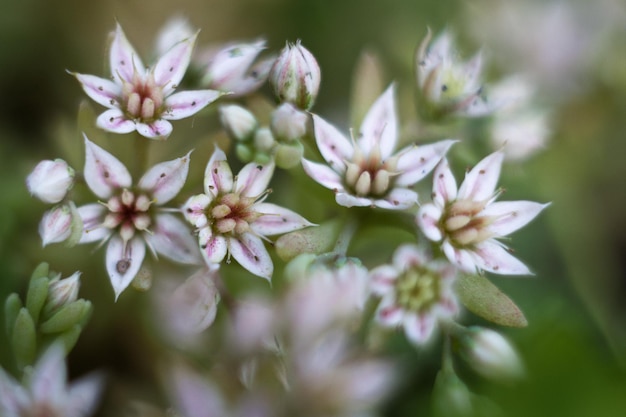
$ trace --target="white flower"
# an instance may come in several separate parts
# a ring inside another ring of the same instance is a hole
[[[102,378],[96,375],[87,376],[67,387],[67,372],[64,357],[64,347],[60,344],[55,344],[47,350],[39,360],[33,369],[27,370],[30,374],[26,386],[21,385],[8,374],[0,368],[0,415],[7,417],[41,416],[52,417],[88,417],[94,413],[102,388]]]
[[[441,243],[441,248],[450,261],[464,271],[473,273],[485,270],[493,273],[509,275],[522,275],[531,273],[525,265],[508,252],[507,247],[496,239],[506,236],[522,227],[532,220],[548,205],[528,201],[494,202],[501,192],[495,189],[499,176],[504,155],[502,151],[498,151],[481,160],[472,170],[467,173],[463,183],[458,191],[455,179],[445,159],[439,164],[434,173],[433,202],[421,206],[416,218],[417,224],[428,239]]]
[[[49,282],[48,297],[46,303],[46,308],[52,310],[71,303],[77,300],[80,283],[80,278],[81,272],[76,272],[69,277],[61,279],[60,274]]]
[[[219,97],[222,93],[211,90],[199,90],[174,93],[187,69],[197,34],[176,43],[162,55],[151,68],[146,69],[139,56],[126,38],[118,24],[110,49],[110,65],[112,80],[90,75],[74,73],[86,94],[95,101],[109,109],[98,117],[97,124],[102,129],[116,133],[128,133],[135,130],[143,136],[153,139],[166,139],[172,131],[172,125],[168,120],[177,120],[191,116]]]
[[[303,168],[309,176],[325,187],[335,191],[337,204],[348,207],[359,206],[375,206],[383,208],[400,210],[409,208],[417,203],[417,193],[410,188],[429,173],[443,157],[454,141],[446,140],[422,146],[411,145],[393,153],[397,142],[397,125],[394,95],[394,89],[391,85],[373,104],[364,119],[357,139],[348,140],[334,127],[317,115],[313,115],[313,119],[316,142],[320,152],[329,166],[302,159]]]
[[[267,187],[274,170],[274,162],[263,165],[252,163],[246,164],[235,178],[223,152],[217,147],[206,167],[204,182],[204,193],[191,197],[185,204],[183,208],[187,220],[198,229],[200,247],[203,256],[208,265],[220,264],[228,253],[246,269],[257,276],[270,280],[273,272],[273,263],[263,243],[266,236],[287,233],[312,225],[311,223],[292,211],[273,204],[263,202],[268,193]]]
[[[425,343],[429,340],[439,320],[449,320],[458,312],[459,308],[452,286],[456,277],[456,270],[450,264],[433,260],[422,250],[415,245],[406,244],[398,248],[394,253],[392,265],[382,265],[370,271],[371,289],[374,294],[382,297],[376,313],[376,320],[385,327],[402,327],[406,335],[411,342],[417,345]]]
[[[46,203],[58,203],[64,198],[68,191],[73,185],[75,171],[63,160],[57,159],[53,161],[45,160],[40,162],[26,180],[27,188],[31,194]]]
[[[138,273],[143,261],[147,245],[154,255],[158,254],[175,261],[188,264],[196,264],[200,259],[194,239],[184,222],[172,215],[161,211],[160,207],[174,198],[183,186],[187,176],[189,161],[189,155],[170,161],[157,164],[147,171],[133,188],[131,175],[124,165],[114,156],[88,140],[85,135],[86,160],[84,172],[85,181],[90,189],[103,202],[84,205],[77,209],[85,225],[79,244],[97,241],[108,241],[106,253],[106,268],[117,298]]]

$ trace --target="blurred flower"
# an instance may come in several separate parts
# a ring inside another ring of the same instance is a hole
[[[395,210],[403,210],[417,204],[418,194],[410,188],[429,173],[443,157],[454,141],[446,140],[427,145],[406,147],[393,154],[397,140],[397,125],[394,92],[394,87],[390,86],[373,104],[364,119],[357,139],[348,140],[334,127],[317,115],[313,115],[315,137],[318,149],[329,166],[302,159],[303,167],[308,175],[323,186],[335,191],[337,203],[345,207],[360,206],[373,206]]]
[[[478,327],[470,327],[458,336],[463,355],[469,364],[480,374],[488,378],[499,379],[519,378],[523,373],[523,367],[519,357],[508,340],[499,333],[490,329]]]
[[[548,205],[528,201],[494,202],[502,191],[495,189],[499,177],[504,154],[500,150],[486,157],[467,173],[458,192],[456,182],[445,158],[435,169],[433,189],[433,202],[421,206],[416,218],[417,224],[428,239],[441,243],[441,248],[450,261],[464,271],[471,273],[479,272],[483,270],[498,274],[513,275],[532,274],[523,263],[509,253],[508,248],[496,239],[506,236],[522,227],[532,220]]]
[[[170,161],[157,164],[146,172],[135,187],[132,186],[132,179],[126,167],[114,156],[88,140],[85,135],[86,159],[84,173],[85,181],[93,193],[106,202],[89,204],[79,207],[78,211],[83,221],[84,231],[79,243],[87,243],[97,241],[108,241],[106,253],[106,268],[117,298],[138,273],[144,258],[147,245],[156,257],[157,253],[175,261],[188,264],[195,264],[199,262],[198,250],[190,231],[181,220],[152,206],[161,206],[174,198],[183,186],[187,177],[189,162],[189,155]]]
[[[53,161],[49,160],[41,161],[29,175],[26,180],[26,184],[29,191],[33,196],[46,203],[59,203],[73,186],[75,172],[63,159],[57,159]]]
[[[449,320],[460,310],[452,287],[456,277],[456,269],[447,263],[432,260],[423,250],[414,245],[407,244],[399,247],[394,253],[392,265],[385,265],[377,267],[370,272],[371,288],[373,293],[382,297],[376,313],[376,318],[378,322],[387,327],[403,327],[405,334],[411,342],[418,345],[427,342],[430,338],[439,320]]]
[[[303,110],[309,110],[313,105],[317,96],[321,79],[321,74],[319,66],[315,58],[298,40],[295,44],[288,43],[283,49],[273,66],[269,75],[269,80],[279,101],[291,103]]]
[[[71,233],[72,221],[73,223],[72,211],[68,205],[59,205],[50,210],[45,212],[39,225],[39,233],[42,240],[42,246],[45,246],[51,243],[56,243],[65,241],[70,237]]]
[[[135,130],[143,136],[152,139],[166,139],[173,130],[170,120],[176,120],[192,116],[221,95],[219,91],[207,90],[186,91],[174,93],[187,69],[197,34],[175,43],[158,60],[151,68],[146,69],[139,56],[126,38],[119,24],[110,48],[110,67],[113,81],[91,75],[71,73],[77,78],[86,94],[95,101],[109,109],[100,115],[97,120],[98,127],[114,133],[129,133]]]
[[[422,97],[434,115],[444,115],[453,114],[465,116],[481,116],[491,113],[495,108],[481,96],[482,92],[481,80],[482,58],[480,53],[476,54],[468,63],[460,62],[455,51],[451,35],[448,31],[444,31],[431,43],[432,34],[430,30],[418,49],[416,58],[417,84]]]
[[[187,220],[198,229],[201,252],[208,265],[220,264],[228,253],[233,257],[248,271],[258,276],[270,280],[273,272],[273,263],[262,241],[267,235],[282,234],[312,225],[301,216],[289,210],[273,204],[263,202],[268,193],[267,186],[273,174],[274,162],[263,165],[250,163],[243,167],[235,178],[223,152],[217,147],[205,169],[204,193],[192,197],[185,203],[183,210]]]
[[[5,417],[45,416],[56,417],[87,417],[93,414],[97,405],[102,388],[103,382],[101,377],[96,375],[87,376],[67,387],[67,372],[64,357],[64,349],[62,344],[55,344],[44,353],[33,369],[27,370],[27,383],[24,387],[16,381],[0,367],[0,414]]]

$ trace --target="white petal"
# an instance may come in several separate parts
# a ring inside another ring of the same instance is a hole
[[[331,168],[340,173],[345,172],[345,165],[344,161],[351,160],[354,152],[352,143],[347,139],[333,126],[317,115],[312,115],[316,143],[321,154]]]
[[[163,55],[159,59],[153,68],[153,74],[156,85],[163,87],[163,92],[164,96],[169,95],[178,85],[184,76],[190,61],[193,48],[197,37],[197,33],[192,36],[175,44]]]
[[[130,133],[136,129],[136,126],[134,121],[127,118],[125,114],[119,108],[114,108],[109,110],[108,110],[99,115],[96,121],[96,125],[102,129],[113,133],[122,134]]]
[[[384,159],[390,156],[395,148],[398,136],[397,119],[395,105],[395,87],[392,83],[387,89],[374,103],[368,111],[361,125],[358,142],[358,146],[365,154],[369,154],[375,147],[380,146],[381,157]]]
[[[436,321],[434,316],[430,314],[422,314],[420,315],[413,313],[405,316],[403,324],[404,330],[407,337],[410,341],[417,345],[423,344],[429,340],[435,327]]]
[[[400,157],[398,158],[397,169],[400,173],[396,179],[395,184],[399,186],[412,186],[423,178],[435,168],[445,155],[450,147],[457,141],[453,140],[444,140],[431,144],[415,146],[399,152]]]
[[[375,206],[386,209],[395,210],[404,210],[412,207],[418,203],[418,196],[416,192],[412,190],[404,188],[395,188],[383,199],[379,199],[374,201]]]
[[[79,242],[80,243],[88,243],[105,239],[111,232],[110,228],[100,227],[103,221],[106,210],[107,211],[105,207],[97,203],[83,205],[77,209],[83,223],[83,233]]]
[[[201,264],[201,259],[198,247],[198,243],[185,223],[181,220],[170,214],[158,214],[155,219],[155,224],[150,234],[146,234],[146,239],[151,247],[155,249],[157,253],[171,260],[186,264]]]
[[[376,320],[384,326],[389,327],[395,327],[402,323],[403,318],[405,314],[404,310],[400,307],[395,304],[395,292],[386,295],[381,301],[377,309],[375,314]]]
[[[195,372],[188,368],[179,364],[174,367],[167,372],[168,376],[165,381],[168,385],[168,391],[172,397],[177,409],[182,412],[184,416],[203,417],[219,417],[228,416],[230,413],[226,411],[223,397],[217,387],[207,377],[202,377]]]
[[[115,190],[130,187],[132,183],[132,179],[129,172],[126,168],[118,159],[108,152],[93,143],[84,134],[85,146],[85,162],[84,175],[85,181],[94,194],[103,199],[109,198]]]
[[[326,188],[336,191],[343,191],[344,189],[342,182],[342,177],[333,170],[327,166],[322,164],[309,161],[305,159],[302,159],[302,165],[305,172],[315,181]]]
[[[477,273],[476,257],[472,255],[470,251],[456,248],[449,243],[446,239],[441,246],[444,253],[450,262],[457,266],[460,270],[470,273]]]
[[[228,239],[228,243],[229,251],[233,258],[238,261],[240,265],[250,272],[256,275],[271,281],[273,270],[273,263],[261,239],[249,233],[244,233],[236,238],[232,237]]]
[[[6,413],[6,417],[20,417],[21,410],[27,406],[30,401],[29,396],[20,384],[16,381],[0,367],[0,412]]]
[[[218,235],[212,234],[210,227],[205,227],[199,231],[199,243],[202,255],[205,261],[210,267],[220,263],[226,256],[228,249],[226,238],[222,235]]]
[[[481,217],[494,217],[498,220],[488,225],[488,230],[497,237],[505,236],[519,229],[524,226],[532,220],[545,208],[550,204],[541,204],[536,202],[524,201],[508,201],[506,202],[495,202],[488,205],[480,214]]]
[[[249,163],[243,167],[237,176],[235,187],[235,192],[247,197],[257,197],[266,191],[273,174],[275,166],[272,160],[269,164],[262,165],[255,163]]]
[[[399,274],[398,270],[394,266],[388,265],[382,265],[371,270],[369,274],[370,286],[371,293],[382,296],[394,291],[394,285]]]
[[[33,398],[33,402],[58,406],[64,406],[63,401],[65,395],[67,375],[65,360],[65,351],[63,345],[59,343],[55,343],[49,348],[45,352],[42,357],[38,360],[31,378],[31,390]]]
[[[416,245],[414,244],[404,244],[395,250],[393,257],[393,263],[399,270],[406,270],[416,266],[423,267],[428,265],[429,260],[425,252]]]
[[[156,201],[156,205],[162,205],[166,203],[176,196],[183,187],[187,177],[191,151],[183,157],[170,161],[160,163],[154,166],[145,173],[138,183],[138,187],[143,190],[151,192]]]
[[[455,178],[450,169],[449,164],[446,158],[443,158],[435,170],[433,176],[433,200],[437,206],[443,208],[447,202],[455,201],[457,194],[457,186]]]
[[[304,228],[313,225],[297,213],[285,208],[269,203],[260,203],[253,206],[255,212],[265,214],[256,219],[251,225],[252,230],[257,234],[263,236],[268,236],[286,233]]]
[[[143,262],[146,250],[144,241],[140,237],[135,237],[129,241],[125,247],[122,239],[117,235],[113,235],[108,244],[106,252],[106,267],[115,295],[116,300],[132,281],[138,272]]]
[[[493,196],[499,176],[504,155],[503,151],[498,151],[489,155],[479,162],[466,176],[459,190],[457,199],[467,199],[475,201],[483,201],[487,200]]]
[[[176,93],[168,97],[165,102],[166,110],[162,115],[163,119],[173,120],[177,120],[188,117],[193,115],[223,95],[224,93],[214,90],[193,90],[191,91],[185,91]]]
[[[91,75],[88,75],[76,73],[70,73],[77,78],[86,94],[99,104],[108,108],[119,108],[119,99],[121,92],[121,86],[110,80]]]
[[[335,198],[336,202],[340,205],[346,207],[372,207],[375,205],[373,200],[368,198],[354,196],[345,192],[337,192]]]
[[[216,147],[206,167],[204,175],[204,188],[205,194],[215,196],[220,192],[227,193],[231,192],[233,188],[233,175],[230,167],[226,160],[226,156],[224,152],[216,146]]]
[[[136,123],[136,129],[138,133],[145,137],[149,139],[154,139],[161,140],[166,139],[171,133],[173,129],[172,125],[169,121],[162,119],[158,119],[149,124],[143,123]]]
[[[434,204],[429,203],[422,206],[418,212],[416,219],[417,224],[426,237],[432,241],[438,242],[442,239],[443,235],[439,225],[442,214],[442,210]]]
[[[144,66],[139,56],[127,39],[120,25],[118,23],[113,41],[110,47],[110,63],[111,73],[114,79],[121,85],[123,81],[132,82],[134,72],[137,72],[142,78],[145,72]]]
[[[532,275],[532,272],[520,261],[508,252],[504,246],[495,240],[491,239],[477,245],[474,251],[476,264],[479,269],[497,274],[508,275]]]
[[[94,413],[95,409],[98,404],[104,385],[104,379],[102,374],[96,374],[92,373],[72,383],[68,392],[68,397],[65,404],[67,415],[73,417],[85,417],[90,416]]]

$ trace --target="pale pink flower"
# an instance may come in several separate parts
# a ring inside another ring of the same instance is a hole
[[[192,197],[185,203],[183,210],[187,220],[198,229],[200,250],[208,265],[220,264],[228,253],[246,269],[257,276],[270,280],[273,272],[273,263],[263,243],[266,236],[286,233],[313,225],[304,218],[292,211],[270,203],[263,203],[268,193],[267,187],[274,170],[274,163],[270,162],[264,165],[253,163],[246,164],[235,178],[223,152],[217,147],[205,169],[204,193]]]
[[[60,159],[53,160],[44,160],[38,163],[34,170],[29,175],[26,180],[27,188],[31,194],[46,203],[58,203],[64,198],[73,185],[75,172],[64,160]]]
[[[90,75],[71,73],[77,78],[86,94],[95,101],[108,109],[97,118],[98,127],[111,132],[123,134],[136,131],[143,136],[152,139],[166,139],[172,131],[172,125],[169,120],[177,120],[191,116],[219,97],[223,93],[212,90],[199,90],[174,93],[185,73],[189,64],[197,33],[190,37],[176,43],[161,56],[151,68],[145,68],[139,56],[126,38],[120,25],[117,26],[110,49],[110,65],[112,80]]]
[[[548,205],[527,201],[495,202],[501,191],[496,189],[504,154],[501,150],[486,157],[467,173],[459,190],[446,159],[439,164],[434,173],[433,202],[423,205],[418,212],[416,219],[418,225],[427,238],[435,242],[440,242],[442,250],[450,261],[464,271],[471,273],[483,271],[508,275],[520,275],[531,274],[527,267],[510,253],[507,247],[496,239],[506,236],[522,227],[532,220]]]
[[[80,243],[99,241],[108,241],[106,252],[106,268],[117,298],[138,273],[144,259],[147,246],[155,256],[158,254],[175,261],[187,264],[197,264],[200,260],[195,242],[191,233],[183,221],[168,213],[161,206],[173,199],[184,185],[188,173],[189,155],[170,161],[157,164],[147,171],[134,187],[128,169],[114,156],[88,140],[85,135],[86,160],[84,172],[85,183],[102,202],[84,205],[78,208],[84,227]]]
[[[402,327],[407,337],[412,343],[419,345],[425,343],[429,340],[439,321],[451,320],[457,313],[459,309],[458,303],[454,294],[453,286],[457,272],[453,266],[446,262],[435,261],[426,252],[415,245],[406,244],[398,248],[393,255],[393,261],[391,265],[382,265],[370,271],[371,291],[382,298],[376,312],[376,320],[385,327]]]
[[[67,384],[67,372],[64,357],[64,347],[60,344],[55,344],[44,353],[33,369],[30,369],[26,385],[21,385],[0,367],[0,414],[4,417],[43,416],[58,417],[87,417],[92,415],[95,411],[102,389],[103,382],[101,377],[95,374],[84,377],[69,386]]]
[[[45,212],[39,225],[39,233],[42,240],[42,246],[44,247],[51,243],[56,243],[65,241],[70,238],[73,221],[72,214],[72,210],[69,205],[59,205]]]
[[[303,167],[308,175],[323,186],[335,191],[337,204],[347,207],[358,206],[368,206],[399,210],[411,207],[417,203],[418,199],[417,193],[410,188],[427,175],[436,165],[455,141],[445,140],[426,145],[411,145],[394,153],[398,136],[394,92],[394,87],[390,86],[374,103],[363,120],[357,139],[348,140],[333,126],[317,115],[313,115],[314,130],[317,145],[322,156],[329,165],[302,160]]]

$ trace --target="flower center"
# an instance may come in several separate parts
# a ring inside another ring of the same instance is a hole
[[[132,239],[137,231],[146,231],[152,222],[149,209],[152,202],[149,197],[144,194],[137,195],[125,188],[120,194],[112,197],[104,205],[108,208],[109,212],[104,219],[103,226],[112,229],[119,229],[119,234],[125,243]]]
[[[214,232],[220,234],[242,234],[250,230],[250,224],[262,215],[251,209],[258,198],[245,197],[241,196],[237,193],[229,193],[218,197],[213,202],[206,210],[207,215],[212,221],[212,227]]]
[[[158,119],[163,110],[164,99],[161,87],[155,84],[153,75],[149,74],[145,79],[141,79],[138,74],[135,74],[132,83],[124,83],[122,90],[122,97],[125,112],[130,119],[138,119],[144,122],[149,122]]]
[[[344,177],[346,188],[350,189],[354,194],[360,197],[372,196],[373,197],[380,197],[385,195],[393,185],[393,179],[397,162],[397,158],[393,157],[382,162],[379,146],[376,146],[368,155],[364,155],[357,146],[351,161],[346,161],[347,168]]]
[[[487,202],[478,202],[470,200],[458,200],[451,203],[446,209],[440,221],[440,229],[444,231],[453,245],[457,247],[465,247],[474,245],[492,237],[492,233],[487,228],[493,219],[485,216],[479,216],[479,214],[484,208]]]
[[[397,304],[407,311],[420,312],[428,309],[439,301],[441,297],[441,287],[440,283],[441,277],[437,274],[425,268],[414,267],[404,272],[396,281]]]

